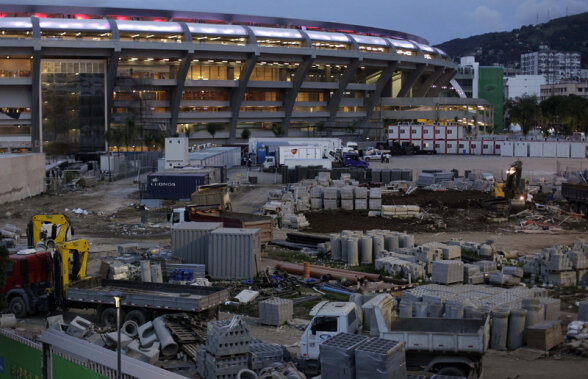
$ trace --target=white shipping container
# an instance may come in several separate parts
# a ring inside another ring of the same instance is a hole
[[[189,163],[189,141],[187,137],[169,137],[165,139],[165,157],[166,161],[179,161],[186,165]]]
[[[435,145],[433,141],[431,140],[423,140],[422,143],[421,149],[424,151],[434,151],[435,149]]]
[[[509,157],[513,157],[514,155],[514,143],[510,141],[504,141],[501,143],[500,154],[502,156]]]
[[[528,142],[515,142],[514,147],[514,156],[519,157],[526,157],[528,156],[529,144]]]
[[[444,141],[435,141],[435,149],[438,155],[439,154],[446,154],[446,142]]]
[[[446,126],[438,125],[436,125],[434,126],[435,140],[444,140],[448,139],[446,135],[446,130],[447,132]]]
[[[173,255],[182,259],[182,263],[204,264],[208,266],[207,258],[208,246],[208,237],[211,231],[224,227],[222,222],[182,222],[171,226],[171,247]]]
[[[446,153],[449,154],[457,154],[458,150],[458,142],[456,141],[446,141]]]
[[[424,124],[422,133],[423,135],[423,139],[430,140],[436,139],[435,138],[435,129],[433,125],[425,125]]]
[[[556,142],[543,142],[543,157],[556,157]]]
[[[468,140],[464,140],[462,141],[458,141],[458,154],[463,155],[469,155],[470,153],[470,141]]]
[[[420,140],[412,140],[412,144],[415,146],[420,147],[418,148],[422,149],[423,145],[422,141]]]
[[[482,153],[482,142],[480,141],[479,141],[474,140],[470,141],[470,154],[475,155],[481,155]]]
[[[417,139],[419,140],[423,138],[423,125],[413,125],[409,128],[411,128],[411,137],[413,140]]]
[[[575,143],[571,143],[570,147],[571,147],[570,151],[571,155],[570,153],[571,158],[586,158],[588,155],[588,143],[580,142],[573,142]]]
[[[570,143],[568,142],[557,142],[556,153],[557,157],[565,158],[569,158],[570,156]]]
[[[495,155],[496,151],[495,147],[496,145],[496,141],[490,140],[483,140],[482,143],[482,154],[485,155]]]
[[[463,127],[455,125],[449,125],[444,127],[448,128],[447,129],[446,139],[449,140],[457,140],[461,139],[465,136]]]
[[[261,261],[261,242],[259,229],[219,228],[211,232],[208,237],[207,268],[208,273],[212,278],[219,279],[235,280],[240,279],[252,279],[262,270]]]
[[[543,142],[529,142],[529,156],[532,157],[543,157]]]
[[[398,125],[389,125],[388,128],[388,139],[395,140],[399,139],[400,138],[399,135],[400,126]]]
[[[400,125],[399,130],[399,138],[402,139],[410,139],[411,133],[410,129],[410,125]]]

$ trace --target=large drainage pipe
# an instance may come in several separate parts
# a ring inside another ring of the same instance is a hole
[[[161,353],[166,356],[175,355],[178,351],[179,348],[177,344],[174,340],[169,330],[167,329],[164,316],[161,316],[153,320],[153,324],[155,331],[160,343],[161,349]]]

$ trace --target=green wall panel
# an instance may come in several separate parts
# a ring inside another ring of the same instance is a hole
[[[65,359],[53,353],[52,357],[53,377],[56,378],[72,378],[95,379],[106,379],[108,378],[84,367],[80,366]]]
[[[41,351],[34,348],[13,340],[3,335],[0,335],[0,379],[42,379],[42,356]]]

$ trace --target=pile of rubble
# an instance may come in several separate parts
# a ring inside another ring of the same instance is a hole
[[[529,274],[533,283],[536,279],[545,285],[554,286],[588,286],[588,244],[583,241],[581,241],[570,248],[564,245],[554,246],[551,248],[545,248],[542,252],[526,256],[519,258],[525,274]]]
[[[22,231],[22,230],[14,225],[10,224],[6,224],[0,228],[0,247],[4,247],[8,249],[12,249],[15,248],[19,241]]]

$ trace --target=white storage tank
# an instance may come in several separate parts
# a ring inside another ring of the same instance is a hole
[[[424,125],[423,128],[423,139],[428,140],[434,140],[435,138],[435,127],[432,125]]]
[[[456,141],[446,141],[446,153],[449,154],[457,154],[458,144],[458,142]]]
[[[543,157],[543,147],[544,143],[542,142],[537,142],[533,141],[535,142],[529,142],[529,156],[532,157]]]
[[[446,142],[444,141],[435,141],[435,144],[434,144],[437,154],[446,154]]]
[[[514,155],[514,143],[510,141],[503,141],[501,145],[501,156],[509,157],[513,157]]]
[[[411,128],[411,137],[413,140],[418,139],[418,140],[422,139],[423,135],[423,125],[419,125],[411,125],[410,130]]]
[[[527,157],[528,155],[529,143],[527,142],[515,142],[514,149],[514,156],[519,157]]]
[[[570,144],[570,154],[571,158],[586,158],[588,155],[588,143],[580,142],[575,142]]]
[[[564,158],[569,158],[570,156],[570,143],[568,142],[559,142],[555,145],[557,145],[556,149],[556,153],[557,157]]]
[[[398,125],[389,125],[388,128],[388,139],[397,140],[400,138],[399,133],[400,126]]]
[[[399,130],[399,138],[409,140],[411,135],[411,126],[409,125],[400,125]]]
[[[470,154],[475,155],[480,155],[482,152],[482,142],[480,141],[479,141],[474,140],[470,141]]]
[[[543,157],[556,157],[556,142],[550,141],[552,142],[543,142]]]

